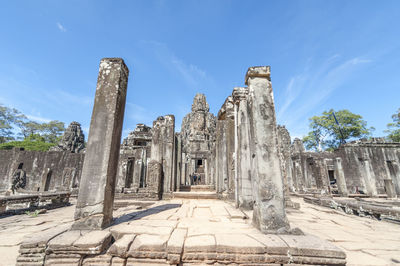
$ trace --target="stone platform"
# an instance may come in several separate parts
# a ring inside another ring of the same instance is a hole
[[[206,264],[227,265],[280,265],[284,264],[327,265],[344,265],[346,254],[332,244],[317,237],[309,235],[264,235],[253,227],[247,215],[230,204],[219,200],[174,200],[161,201],[139,210],[132,206],[117,210],[118,217],[112,226],[104,230],[98,231],[67,231],[66,227],[59,226],[25,238],[20,247],[20,252],[17,265],[202,265]]]

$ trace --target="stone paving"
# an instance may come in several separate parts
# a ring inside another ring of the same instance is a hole
[[[370,218],[349,215],[342,212],[310,204],[304,202],[302,198],[292,197],[292,201],[300,203],[302,207],[298,210],[288,210],[288,217],[292,226],[301,228],[305,233],[309,233],[331,242],[346,252],[347,258],[347,265],[400,265],[400,225],[387,222],[374,220]]]
[[[251,225],[251,219],[246,219],[246,215],[251,217],[251,212],[244,213],[234,208],[232,204],[217,200],[200,200],[174,199],[176,200],[154,202],[149,206],[143,208],[133,205],[118,209],[114,213],[114,217],[118,217],[115,224],[100,236],[95,232],[77,241],[78,237],[72,241],[75,248],[78,252],[85,249],[85,241],[105,236],[109,238],[108,230],[116,240],[103,257],[89,258],[85,259],[110,261],[113,255],[117,266],[118,257],[135,257],[127,259],[128,265],[141,265],[140,257],[144,258],[150,254],[161,263],[165,263],[166,259],[160,259],[167,253],[171,262],[178,259],[181,254],[183,244],[185,251],[185,260],[194,262],[202,256],[211,261],[216,254],[227,256],[241,256],[251,254],[253,259],[258,259],[266,250],[271,253],[279,254],[285,246],[290,246],[293,239],[286,236],[267,236],[263,235]],[[400,260],[400,225],[347,215],[343,213],[305,203],[299,198],[291,199],[301,204],[301,210],[288,209],[288,217],[293,227],[299,227],[306,233],[312,234],[328,241],[341,248],[346,252],[348,265],[393,265]],[[0,218],[0,265],[15,265],[19,247],[26,235],[36,233],[36,237],[47,234],[52,230],[64,230],[72,224],[74,210],[74,206],[51,210],[44,214],[40,214],[36,217],[22,215]],[[316,243],[310,236],[302,240],[305,236],[294,236],[301,245]],[[47,246],[57,247],[55,238]],[[295,250],[291,249],[292,256],[297,256]],[[332,253],[338,255],[337,250],[331,249]],[[309,245],[306,250],[311,250]],[[282,246],[282,240],[286,245]]]

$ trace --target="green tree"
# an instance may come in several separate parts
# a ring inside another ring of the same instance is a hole
[[[22,138],[25,139],[33,135],[35,135],[41,133],[41,124],[34,121],[33,121],[27,120],[29,121],[20,121],[22,122],[18,123],[18,127],[20,128],[20,135],[22,135]]]
[[[321,116],[315,116],[310,118],[310,124],[309,126],[311,131],[303,139],[305,146],[308,150],[332,150],[338,148],[342,138],[346,141],[356,138],[368,137],[374,129],[373,127],[367,128],[367,122],[360,115],[352,113],[348,110],[341,110],[337,111],[331,110],[323,112]],[[333,114],[331,114],[334,112],[339,123],[340,127],[336,124]]]
[[[40,124],[40,128],[41,136],[44,137],[45,142],[52,143],[57,143],[61,136],[65,130],[64,123],[56,120],[54,120],[47,123]]]
[[[14,126],[19,124],[22,121],[26,119],[26,116],[21,113],[17,110],[13,108],[9,108],[1,104],[0,105],[0,143],[3,143],[15,139],[14,134],[15,136],[15,130]]]
[[[400,108],[399,108],[396,113],[392,115],[393,122],[388,124],[387,125],[388,129],[384,131],[389,134],[388,135],[387,138],[392,141],[395,142],[400,142]]]
[[[9,108],[0,104],[0,149],[10,149],[13,147],[21,147],[27,150],[47,150],[56,144],[65,130],[64,123],[56,120],[45,123],[39,123],[28,119],[24,114],[13,108]],[[17,135],[24,140],[21,141],[14,141]]]

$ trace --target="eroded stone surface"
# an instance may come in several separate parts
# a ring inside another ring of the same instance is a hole
[[[132,234],[125,234],[107,247],[106,256],[89,256],[91,249],[100,246],[101,240],[107,238],[109,230],[97,231],[68,231],[66,235],[53,238],[53,242],[49,241],[48,251],[53,253],[48,255],[49,263],[57,261],[65,265],[77,263],[86,256],[87,262],[107,263],[112,256],[119,254],[120,259],[115,259],[115,265],[123,265],[125,259],[137,265],[147,265],[143,263],[200,263],[208,262],[233,263],[287,263],[291,261],[299,263],[328,263],[339,264],[344,261],[336,255],[329,257],[333,253],[324,254],[324,248],[318,251],[320,244],[314,245],[299,244],[300,249],[296,250],[293,243],[299,236],[266,235],[261,233],[252,226],[250,219],[244,219],[232,218],[226,210],[232,206],[225,202],[217,200],[172,200],[159,202],[148,207],[142,211],[158,210],[138,219],[133,218],[110,228],[122,226],[147,226],[146,231],[136,236]],[[177,220],[169,220],[177,217],[165,216],[165,220],[151,219],[153,215],[157,215],[172,210],[167,207],[175,204],[179,204],[177,211],[184,209],[185,214]],[[165,228],[171,228],[171,234],[158,234],[152,229],[161,227],[166,224]],[[59,209],[43,215],[44,220],[49,220],[58,216]],[[33,229],[43,220],[32,222],[20,221]],[[195,210],[213,210],[205,212],[200,216]],[[43,253],[35,255],[38,260],[43,259]],[[218,210],[225,210],[217,215],[213,214]],[[123,216],[125,212],[115,212]],[[73,210],[68,214],[73,217]],[[20,230],[25,227],[15,227]],[[4,232],[0,231],[1,238]],[[325,226],[323,221],[320,226]]]
[[[74,229],[99,229],[108,226],[112,220],[112,215],[116,177],[125,105],[129,71],[124,62],[121,58],[106,58],[101,60],[96,91],[95,102],[93,110],[89,133],[87,148],[83,167],[75,216],[76,221],[73,226]]]

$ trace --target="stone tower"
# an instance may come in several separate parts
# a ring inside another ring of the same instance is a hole
[[[189,175],[194,174],[201,177],[199,184],[210,184],[211,163],[210,161],[215,143],[216,118],[213,114],[209,112],[209,107],[204,94],[199,93],[194,97],[191,112],[185,116],[182,122],[181,135],[180,135],[182,142],[182,183],[187,185],[191,183],[190,180]]]
[[[85,147],[85,143],[84,141],[85,139],[80,123],[73,121],[69,125],[57,146],[54,147],[50,150],[55,151],[69,151],[73,153],[78,153],[83,152],[83,151]]]

